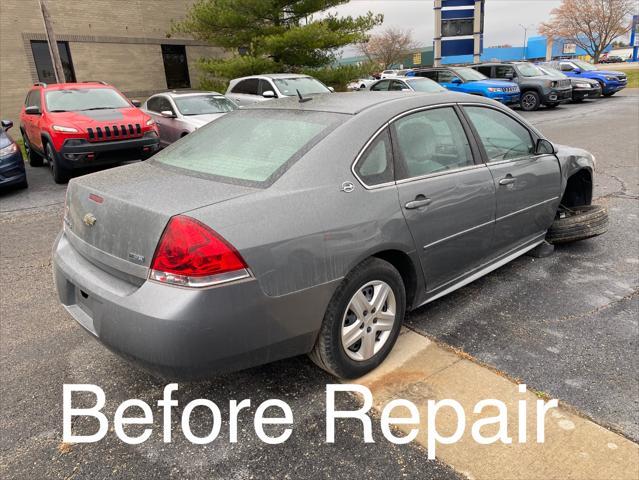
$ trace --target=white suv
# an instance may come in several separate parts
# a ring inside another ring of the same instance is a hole
[[[330,93],[334,90],[311,76],[296,74],[265,74],[239,78],[231,80],[226,93],[226,97],[231,99],[239,105],[247,105],[264,101],[275,98],[280,98],[297,95],[299,91],[303,96]]]

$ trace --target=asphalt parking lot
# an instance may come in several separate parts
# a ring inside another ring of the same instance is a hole
[[[64,187],[54,184],[46,169],[28,169],[30,189],[0,195],[0,317],[0,365],[2,388],[0,423],[0,474],[4,478],[121,478],[125,477],[224,478],[458,478],[458,474],[442,463],[426,461],[424,451],[416,445],[363,444],[359,426],[353,422],[340,423],[335,445],[324,444],[324,389],[335,381],[301,357],[197,383],[181,384],[177,397],[182,405],[195,398],[208,398],[228,412],[228,399],[252,398],[253,406],[268,398],[280,398],[290,404],[297,417],[293,437],[283,446],[267,446],[258,440],[252,430],[252,416],[240,417],[240,443],[228,444],[228,427],[222,426],[222,437],[208,446],[192,445],[177,435],[173,444],[163,444],[161,430],[156,428],[150,441],[139,446],[123,444],[112,433],[97,444],[62,446],[62,383],[93,383],[103,387],[108,401],[104,410],[111,419],[116,408],[124,399],[139,398],[152,405],[160,398],[164,383],[136,369],[95,342],[70,319],[57,302],[51,275],[50,250],[61,224]],[[472,355],[476,359],[566,403],[597,422],[639,442],[639,387],[637,351],[639,307],[639,144],[638,139],[639,91],[625,91],[611,98],[523,114],[554,142],[586,148],[597,156],[596,201],[608,204],[612,226],[605,236],[558,248],[552,256],[543,259],[525,256],[482,279],[411,314],[407,321],[409,328]],[[195,411],[191,420],[194,432],[205,432],[211,425],[206,413]],[[87,432],[95,427],[88,422],[75,426]],[[172,418],[174,432],[179,429],[179,416]],[[344,396],[344,405],[352,405],[356,400]]]

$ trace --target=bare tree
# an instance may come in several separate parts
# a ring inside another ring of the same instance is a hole
[[[371,61],[378,62],[386,68],[393,64],[400,62],[405,56],[418,48],[418,44],[412,39],[412,30],[404,30],[393,27],[389,27],[380,33],[371,36],[367,42],[358,44],[359,51],[367,57]]]
[[[563,0],[562,4],[551,12],[551,19],[547,22],[541,24],[539,32],[550,38],[565,38],[585,50],[597,63],[604,50],[617,38],[628,32],[631,27],[629,19],[636,9],[636,0]]]

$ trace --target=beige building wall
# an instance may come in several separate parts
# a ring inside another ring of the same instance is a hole
[[[68,41],[76,80],[103,80],[112,84],[129,96],[141,99],[153,93],[167,88],[161,49],[162,44],[185,45],[191,86],[195,88],[198,84],[199,73],[196,68],[196,60],[202,57],[218,57],[224,54],[221,50],[181,35],[170,32],[171,22],[183,20],[193,0],[47,0],[58,41]],[[16,124],[23,101],[30,86],[38,80],[29,40],[45,40],[44,24],[40,13],[38,0],[0,0],[0,117],[13,120]]]

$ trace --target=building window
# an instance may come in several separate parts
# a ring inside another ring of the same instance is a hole
[[[53,65],[49,49],[48,42],[44,41],[37,41],[31,40],[31,46],[32,52],[35,63],[39,81],[46,83],[56,83],[55,75]],[[65,77],[66,83],[71,83],[76,82],[76,79],[70,52],[68,42],[58,41],[58,49]]]
[[[181,88],[191,88],[186,53],[184,45],[161,45],[167,86],[168,89]]]

